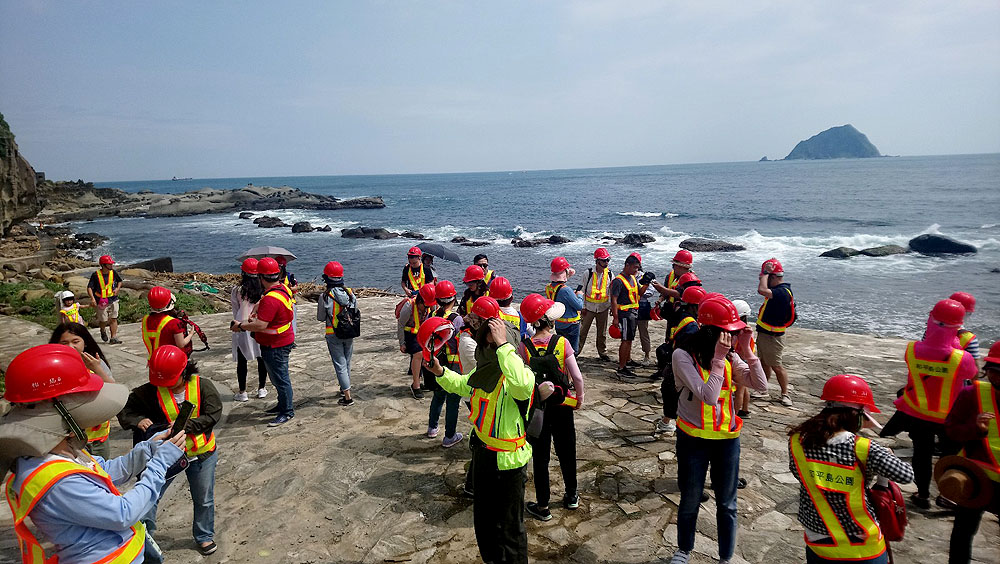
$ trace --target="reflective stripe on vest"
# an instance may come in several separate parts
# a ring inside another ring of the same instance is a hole
[[[592,273],[590,277],[587,292],[585,296],[585,301],[592,303],[603,303],[609,300],[608,292],[611,280],[610,271],[606,268],[598,275]]]
[[[471,411],[469,418],[473,425],[475,433],[488,449],[495,451],[512,452],[526,445],[526,437],[524,433],[524,427],[520,426],[521,436],[510,438],[503,438],[498,436],[499,432],[498,426],[501,416],[498,407],[502,409],[501,402],[505,376],[502,374],[494,390],[488,393],[479,388],[474,388],[471,400]],[[516,415],[520,418],[520,412]]]
[[[957,371],[966,352],[960,348],[953,349],[949,359],[944,362],[918,359],[915,354],[915,341],[907,344],[905,359],[908,370],[908,381],[903,393],[904,402],[920,417],[931,421],[943,423],[962,384],[957,377]]]
[[[339,322],[338,315],[342,308],[342,307],[333,297],[332,290],[327,292],[327,296],[333,301],[332,312],[332,319],[327,322],[325,329],[325,335],[331,335],[335,333],[335,329],[339,326]]]
[[[552,352],[556,357],[560,370],[568,376],[565,365],[567,356],[567,348],[568,340],[557,335],[552,335],[548,338],[558,340]],[[569,395],[569,390],[565,390],[565,396],[563,401],[560,405],[575,407],[578,403],[577,398]],[[547,349],[547,343],[536,342],[533,338],[531,342],[540,356],[545,356]],[[525,347],[525,353],[530,363],[531,353],[529,348]]]
[[[292,305],[293,304],[297,303],[287,275],[283,279],[282,285],[286,291],[291,300]]]
[[[678,324],[678,325],[670,329],[669,338],[672,342],[675,340],[677,334],[686,327],[686,326],[696,322],[693,317],[688,316],[682,319]]]
[[[107,474],[89,454],[84,453],[94,461],[94,469],[66,460],[53,460],[42,464],[24,479],[19,492],[14,492],[13,482],[15,477],[12,473],[5,485],[6,495],[14,520],[14,528],[21,550],[23,564],[56,564],[58,559],[54,556],[47,558],[40,543],[23,522],[38,502],[58,480],[72,474],[85,474],[93,477],[106,486],[109,491],[117,496],[121,495]],[[140,522],[131,527],[133,534],[129,539],[110,554],[94,559],[95,564],[128,564],[134,561],[143,551],[145,544],[145,526]]]
[[[185,455],[192,457],[215,450],[216,443],[213,431],[207,434],[187,435],[185,443]],[[163,387],[157,387],[158,399],[161,407],[169,422],[173,422],[179,414],[179,407],[169,388]],[[185,390],[185,399],[193,404],[194,408],[191,415],[192,420],[200,415],[200,377],[196,375],[187,382]]]
[[[558,293],[565,285],[565,283],[557,283],[554,285],[550,283],[545,287],[545,293],[547,298],[553,301],[557,301],[556,297]],[[556,320],[557,322],[564,323],[572,323],[579,322],[581,318],[580,314],[578,311],[573,317],[563,317]]]
[[[690,436],[706,439],[731,439],[739,436],[743,423],[742,419],[735,414],[732,399],[733,388],[732,377],[732,365],[726,358],[724,380],[720,393],[718,404],[711,405],[702,403],[701,422],[690,422],[678,417],[677,422],[678,428]],[[695,360],[695,364],[704,382],[708,382],[711,371],[701,368]],[[714,407],[720,405],[720,413],[717,420]],[[735,427],[731,424],[735,420]]]
[[[494,270],[488,270],[485,273],[484,278],[484,282],[488,287],[491,282],[495,274]]]
[[[988,425],[987,436],[982,438],[984,451],[988,454],[989,461],[972,460],[982,468],[992,481],[1000,483],[1000,413],[992,386],[988,381],[974,381],[973,384],[977,390],[979,413],[994,414],[994,419]],[[958,455],[967,456],[964,449]]]
[[[160,347],[160,341],[161,333],[168,323],[175,318],[168,315],[163,316],[154,330],[148,330],[148,320],[151,315],[145,315],[142,319],[141,326],[143,342],[147,350],[147,358],[151,359],[154,351]]]
[[[106,441],[110,434],[110,420],[98,425],[87,429],[88,443],[102,443]]]
[[[107,282],[105,283],[101,268],[96,271],[100,293],[99,298],[109,298],[114,296],[113,288],[114,284],[114,270],[109,271]]]
[[[279,285],[271,288],[268,292],[265,293],[264,297],[272,297],[282,303],[288,311],[293,313],[293,320],[294,318],[294,313],[293,302],[289,294],[287,295],[277,288],[284,287]],[[292,323],[290,320],[288,323],[274,328],[269,327],[259,332],[265,334],[281,334],[292,328]]]
[[[519,328],[521,320],[520,316],[508,313],[501,309],[500,312],[500,318],[505,321]]]
[[[976,338],[976,335],[970,331],[964,329],[959,331],[958,336],[959,343],[961,348],[965,349],[972,340]]]
[[[76,323],[80,323],[79,303],[74,303],[67,308],[60,309],[60,313],[66,316],[69,321]]]
[[[625,311],[638,308],[639,306],[639,286],[635,277],[630,274],[631,285],[624,275],[620,274],[615,277],[616,279],[621,281],[626,287],[629,297],[629,303],[624,305],[620,303],[618,305],[619,310]]]
[[[404,327],[404,330],[415,335],[419,332],[420,323],[421,323],[420,315],[418,311],[418,307],[416,301],[419,298],[413,298],[413,301],[411,305],[412,317],[413,322],[411,326]]]
[[[675,273],[675,272],[672,268],[668,275],[666,287],[669,289],[676,289],[678,285],[678,281],[679,277]],[[673,297],[669,297],[668,300],[669,303],[673,303],[677,300]]]
[[[805,544],[816,554],[824,559],[837,560],[866,560],[878,557],[887,549],[880,529],[874,518],[868,512],[864,487],[865,480],[863,468],[869,454],[870,440],[857,436],[855,446],[856,461],[853,467],[807,458],[801,444],[799,433],[790,438],[790,448],[797,473],[831,538],[831,543],[821,544],[811,542],[805,534]],[[856,543],[852,542],[825,496],[824,491],[845,494],[850,520],[867,533],[866,538]]]
[[[788,291],[790,300],[789,305],[790,309],[788,321],[782,325],[772,325],[765,322],[763,320],[765,310],[771,298],[766,298],[760,308],[757,315],[756,325],[772,333],[783,334],[790,325],[795,321],[795,302],[790,290],[782,288]]]
[[[421,264],[419,268],[419,277],[414,277],[412,268],[407,267],[408,280],[411,287],[414,291],[419,291],[420,288],[425,285],[425,274],[423,264]]]

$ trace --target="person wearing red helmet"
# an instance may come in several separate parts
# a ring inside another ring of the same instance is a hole
[[[877,425],[868,413],[878,411],[869,385],[861,377],[841,374],[832,377],[824,384],[821,399],[826,402],[822,410],[789,430],[789,469],[799,480],[798,522],[803,526],[807,563],[840,562],[844,561],[883,564],[888,562],[887,546],[875,516],[876,511],[866,486],[875,476],[903,484],[911,482],[915,476],[911,465],[899,459],[886,447],[859,435],[861,429]]]
[[[679,394],[677,416],[677,442],[678,480],[681,496],[677,517],[677,549],[671,562],[675,564],[686,564],[694,547],[699,508],[702,498],[708,466],[712,468],[712,487],[715,492],[720,562],[729,562],[735,550],[735,535],[737,527],[737,492],[739,481],[740,436],[742,421],[736,414],[732,396],[735,384],[742,383],[757,389],[766,389],[766,381],[759,359],[750,352],[745,359],[733,354],[734,341],[744,350],[748,350],[751,333],[731,302],[723,297],[707,298],[699,304],[697,321],[700,326],[696,334],[680,342],[672,354],[672,367]]]
[[[527,323],[516,309],[512,307],[513,297],[513,290],[509,281],[504,277],[497,276],[489,283],[488,295],[496,299],[500,308],[500,316],[502,320],[518,328],[522,338],[529,337],[535,333],[530,324]]]
[[[266,256],[258,261],[257,270],[264,293],[257,306],[256,317],[252,317],[249,321],[230,324],[233,332],[250,331],[261,348],[261,355],[272,383],[276,389],[277,405],[266,412],[275,414],[275,418],[267,424],[272,427],[280,426],[294,417],[293,390],[288,368],[289,351],[295,346],[294,313],[293,298],[282,283],[281,270],[276,260]]]
[[[124,407],[129,391],[123,384],[107,383],[88,369],[79,352],[61,344],[48,344],[31,348],[14,357],[6,371],[4,398],[12,404],[0,423],[0,478],[6,478],[6,498],[13,512],[13,529],[25,562],[141,562],[146,539],[145,528],[139,519],[152,508],[163,485],[168,468],[182,457],[186,436],[183,431],[171,439],[166,432],[135,445],[130,452],[113,460],[91,456],[84,448],[88,438],[84,430],[111,418]],[[119,491],[137,475],[136,484],[124,494]]]
[[[193,536],[197,547],[202,554],[212,554],[217,547],[214,541],[214,495],[215,471],[218,460],[214,428],[222,417],[223,407],[221,397],[211,380],[199,376],[197,366],[180,348],[165,344],[156,350],[149,362],[149,382],[134,388],[129,395],[125,406],[117,417],[123,428],[135,430],[137,438],[168,428],[178,416],[182,400],[195,404],[191,416],[183,429],[186,434],[185,453],[190,461],[185,469],[194,506]],[[169,477],[159,492],[158,499],[143,519],[150,536],[156,531],[156,513],[158,502],[174,479]]]
[[[115,383],[112,372],[105,355],[86,327],[78,323],[63,323],[56,327],[50,337],[49,343],[67,345],[78,351],[91,372],[98,375],[105,383]],[[99,425],[86,429],[88,439],[86,450],[91,453],[106,459],[110,459],[110,420]]]
[[[673,434],[676,430],[678,394],[676,383],[672,367],[672,355],[674,350],[678,349],[683,342],[698,332],[699,326],[697,322],[699,305],[707,294],[701,287],[695,286],[687,289],[683,292],[681,298],[675,303],[680,320],[675,326],[669,329],[668,340],[657,349],[657,355],[659,375],[662,379],[660,391],[663,402],[663,416],[654,423],[654,434],[662,433]]]
[[[414,399],[423,399],[424,395],[421,385],[421,353],[422,349],[416,338],[423,319],[431,317],[436,306],[436,287],[432,284],[424,284],[413,297],[407,300],[402,304],[397,321],[397,338],[401,352],[409,356],[410,374],[412,378],[410,389]]]
[[[960,328],[957,335],[959,346],[968,352],[979,362],[981,358],[980,346],[976,334],[966,328],[965,325],[975,310],[976,300],[972,295],[966,292],[955,292],[949,298],[962,304],[966,312],[962,328]]]
[[[265,398],[267,394],[265,386],[268,377],[266,367],[261,357],[261,350],[257,342],[249,332],[232,332],[232,355],[237,364],[237,373],[238,391],[234,396],[234,401],[241,402],[249,401],[247,390],[248,361],[256,360],[258,380],[257,398]],[[263,287],[257,273],[258,260],[254,258],[246,258],[241,265],[241,281],[231,292],[231,304],[233,316],[230,326],[249,321],[257,304],[263,296]]]
[[[484,282],[487,286],[490,285],[495,275],[495,271],[489,268],[489,260],[487,254],[477,254],[473,259],[473,264],[480,267],[484,273]]]
[[[460,352],[460,342],[462,330],[466,329],[463,318],[456,311],[456,300],[457,292],[453,283],[447,280],[442,280],[435,285],[435,293],[437,309],[434,315],[452,325],[449,338],[445,342],[438,355],[438,359],[443,366],[459,373],[463,373],[463,363]],[[427,434],[428,438],[436,438],[439,433],[439,422],[442,408],[445,412],[445,435],[442,441],[442,447],[447,448],[457,445],[465,436],[457,431],[457,422],[461,398],[457,394],[449,393],[439,386],[432,374],[424,372],[424,389],[433,392],[430,404]]]
[[[757,335],[756,342],[765,373],[768,377],[773,370],[780,387],[780,403],[789,408],[792,404],[789,394],[788,375],[782,361],[784,345],[783,337],[787,328],[796,321],[795,303],[790,284],[785,282],[783,267],[776,258],[770,258],[762,264],[757,291],[765,299],[759,310],[756,321]],[[761,394],[750,393],[753,398],[769,398],[766,390]]]
[[[87,291],[96,313],[95,318],[99,325],[102,340],[111,344],[120,344],[121,342],[117,337],[119,307],[118,296],[123,280],[118,271],[113,269],[114,261],[109,255],[102,255],[99,260],[99,269],[92,274],[88,283]],[[110,327],[110,341],[107,331]]]
[[[637,329],[639,303],[642,290],[638,281],[635,276],[641,266],[640,259],[633,254],[626,258],[622,272],[612,282],[610,288],[611,309],[613,325],[617,327],[621,334],[621,340],[618,353],[618,369],[617,374],[619,378],[634,378],[637,374],[627,365],[631,358],[631,348]]]
[[[286,256],[280,255],[276,255],[274,259],[280,267],[280,280],[287,294],[292,297],[291,302],[293,306],[292,312],[293,316],[292,321],[292,328],[293,332],[298,333],[297,326],[297,317],[294,306],[297,302],[295,296],[298,291],[298,284],[294,275],[288,271],[288,260]]]
[[[995,342],[984,360],[983,372],[986,380],[974,380],[960,391],[945,421],[945,427],[948,437],[963,446],[959,455],[976,465],[991,483],[993,492],[990,499],[983,499],[971,506],[962,506],[957,508],[950,540],[949,563],[967,563],[971,561],[973,540],[986,510],[1000,516],[1000,406],[1000,342]]]
[[[581,353],[591,326],[596,318],[597,326],[596,345],[599,359],[606,361],[611,360],[606,351],[606,336],[609,314],[611,305],[610,298],[610,286],[612,278],[609,267],[611,255],[607,248],[602,247],[595,250],[594,255],[595,265],[593,269],[588,269],[586,280],[584,284],[584,307],[581,313],[581,322],[579,342],[579,348],[576,352],[578,357]]]
[[[904,430],[908,433],[913,445],[912,463],[914,468],[917,492],[910,497],[915,505],[924,509],[930,509],[930,487],[936,439],[941,452],[946,455],[957,453],[958,446],[948,439],[944,426],[945,420],[965,381],[976,377],[978,370],[974,358],[967,352],[957,347],[956,334],[964,321],[965,309],[959,302],[948,299],[939,301],[930,311],[923,340],[908,342],[904,355],[908,373],[907,382],[894,402],[897,410],[879,434],[883,437],[893,436]],[[937,504],[949,508],[954,504],[939,495]]]
[[[339,385],[341,396],[338,400],[338,404],[346,407],[354,404],[354,400],[351,391],[350,371],[353,352],[354,324],[347,323],[341,314],[342,310],[350,319],[356,314],[360,316],[357,306],[357,300],[353,292],[344,282],[344,268],[338,261],[330,261],[324,268],[322,278],[327,288],[318,303],[317,317],[322,316],[325,326],[325,339]]]
[[[488,295],[488,287],[485,281],[485,275],[483,270],[480,266],[474,265],[470,265],[465,270],[462,282],[467,286],[459,303],[459,313],[463,316],[470,312],[476,300],[480,297]]]
[[[550,264],[550,282],[545,288],[545,296],[549,299],[563,304],[565,309],[563,316],[556,322],[555,329],[557,334],[566,338],[575,352],[579,348],[581,311],[584,307],[582,286],[575,291],[568,287],[567,282],[575,273],[567,259],[560,256],[553,259]]]
[[[664,285],[655,284],[654,286],[670,305],[681,299],[682,288],[678,288],[681,276],[692,272],[693,256],[691,252],[681,248],[675,255],[672,260],[672,269],[668,274]]]
[[[425,283],[433,283],[433,276],[425,268],[422,261],[423,252],[418,246],[412,246],[407,253],[407,265],[403,266],[401,281],[401,286],[405,294],[408,298],[412,298]]]
[[[157,348],[168,344],[178,346],[189,356],[193,349],[191,344],[194,332],[186,331],[185,325],[175,314],[176,296],[168,289],[161,286],[155,286],[147,292],[147,299],[151,312],[143,316],[140,325],[141,337],[147,351],[147,359],[151,358]]]

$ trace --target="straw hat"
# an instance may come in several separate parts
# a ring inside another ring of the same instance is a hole
[[[941,458],[935,466],[934,477],[941,495],[963,507],[974,509],[980,509],[986,507],[992,500],[994,493],[994,486],[992,482],[980,466],[970,459],[965,457],[952,455]]]

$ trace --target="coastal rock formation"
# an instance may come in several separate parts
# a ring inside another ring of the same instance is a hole
[[[847,124],[842,126],[830,128],[806,140],[799,142],[785,158],[787,160],[810,159],[861,158],[880,157],[881,155],[876,147],[870,142],[866,136],[851,125]]]
[[[399,233],[390,232],[383,228],[357,227],[359,228],[349,228],[341,230],[341,236],[344,238],[369,238],[379,240],[391,239],[399,236]]]
[[[939,254],[957,254],[976,253],[977,249],[975,246],[961,242],[946,236],[934,234],[924,234],[911,239],[908,244],[911,250],[924,254],[936,255]]]
[[[0,236],[6,236],[12,226],[19,221],[34,217],[40,209],[37,192],[35,171],[20,153],[8,124],[0,113]]]
[[[258,225],[258,227],[267,228],[288,227],[289,225],[284,222],[279,218],[270,216],[262,216],[253,220],[254,224]]]
[[[412,231],[405,231],[399,234],[400,237],[421,240],[429,240],[429,238],[420,233]]]
[[[904,247],[897,245],[885,245],[881,246],[863,249],[859,253],[863,255],[873,257],[877,257],[908,253],[911,251]]]
[[[860,254],[860,251],[856,249],[848,247],[840,247],[821,253],[820,257],[825,257],[843,259],[852,257]]]
[[[487,241],[478,241],[470,240],[463,236],[457,236],[452,238],[450,242],[453,243],[461,245],[459,246],[473,247],[486,246],[492,244]]]
[[[242,212],[238,215],[240,219],[249,219],[249,218],[253,217],[254,213],[252,212]]]
[[[616,241],[616,243],[632,247],[644,247],[646,242],[647,243],[655,242],[655,238],[650,235],[642,233],[631,233],[626,235],[621,239]]]
[[[520,237],[516,237],[510,241],[514,247],[525,248],[534,247],[545,244],[550,244],[554,245],[559,244],[564,244],[572,241],[571,239],[557,235],[553,235],[549,237],[533,239],[525,239]]]
[[[326,225],[322,227],[318,227],[314,230],[318,231],[325,232],[331,232],[332,230],[331,226],[330,225]]]
[[[173,271],[172,257],[161,257],[135,263],[127,267],[130,269],[140,269],[152,272],[159,272],[164,273]]]
[[[311,232],[315,230],[308,221],[303,221],[301,222],[297,222],[292,225],[292,233],[302,233]]]
[[[701,238],[690,238],[683,241],[679,244],[680,248],[695,252],[727,252],[742,251],[747,249],[743,245],[735,244],[720,240]]]

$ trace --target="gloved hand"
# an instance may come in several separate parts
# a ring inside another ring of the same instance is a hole
[[[656,279],[655,273],[648,271],[644,273],[639,282],[642,286],[650,283],[651,281]]]

